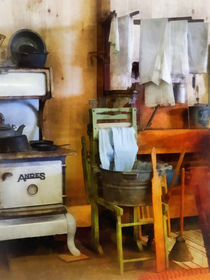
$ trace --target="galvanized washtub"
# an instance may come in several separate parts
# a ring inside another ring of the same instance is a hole
[[[152,166],[150,162],[144,162],[136,161],[133,170],[129,172],[123,172],[107,170],[100,168],[99,178],[100,194],[106,201],[122,206],[133,206],[148,205],[152,203],[151,180],[153,175]],[[172,166],[165,164],[157,164],[157,170],[160,176],[167,170],[171,170]]]
[[[151,186],[152,170],[151,166],[147,165],[146,164],[146,168],[142,169],[136,168],[129,172],[124,172],[107,170],[100,168],[99,180],[101,189],[101,195],[106,201],[123,206],[128,206],[147,205],[151,203]]]

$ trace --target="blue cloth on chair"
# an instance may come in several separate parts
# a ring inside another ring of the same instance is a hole
[[[114,157],[114,152],[113,141],[112,132],[110,128],[105,129],[104,127],[103,129],[99,129],[99,155],[101,163],[101,167],[104,169],[110,170],[110,163],[113,161]]]
[[[114,170],[117,171],[131,171],[133,167],[136,157],[138,149],[137,143],[136,142],[135,131],[133,127],[122,127],[116,128],[112,128],[112,132],[114,148]]]

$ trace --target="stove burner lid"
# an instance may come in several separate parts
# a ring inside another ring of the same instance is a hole
[[[30,144],[32,148],[38,151],[55,151],[57,149],[57,145],[53,144],[53,141],[49,140],[38,140],[36,141],[30,141]]]

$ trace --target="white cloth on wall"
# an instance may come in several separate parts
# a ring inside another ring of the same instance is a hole
[[[172,84],[169,84],[163,81],[159,84],[161,85],[156,85],[153,83],[147,83],[145,86],[145,105],[149,107],[154,107],[158,105],[165,106],[171,106],[175,105],[175,101],[174,97],[173,88]]]
[[[163,34],[161,34],[162,38],[162,40],[159,49],[157,52],[154,65],[152,76],[152,82],[158,85],[163,81],[168,82],[166,83],[171,83],[171,47],[169,39],[170,37],[170,29],[167,21],[163,30]]]
[[[171,51],[170,49],[171,55],[171,74],[176,75],[184,75],[184,76],[189,74],[189,70],[188,49],[188,38],[187,40],[188,32],[188,21],[184,20],[178,20],[176,21],[171,21],[167,24],[169,24],[170,32],[170,45]]]
[[[139,62],[139,58],[140,42],[140,36],[141,28],[141,24],[137,25],[139,24],[133,24],[133,35],[134,39],[132,40],[134,40],[133,55],[133,61]]]
[[[171,46],[170,42],[171,30],[167,19],[151,19],[147,20],[142,20],[141,28],[140,45],[140,81],[145,84],[145,105],[149,107],[154,107],[158,105],[166,106],[175,104],[172,84],[171,75]]]
[[[166,29],[168,21],[167,19],[141,19],[140,44],[139,66],[140,74],[140,80],[141,84],[143,84],[151,81],[159,85],[161,73],[161,68],[163,60],[163,47],[165,43]]]
[[[190,73],[207,73],[208,53],[208,23],[200,22],[192,22],[188,23],[188,34],[189,54],[189,61]]]
[[[99,129],[99,154],[101,165],[102,168],[105,169],[109,170],[110,169],[110,165],[112,161],[114,158],[114,152],[113,141],[112,132],[110,128],[106,129]]]
[[[114,151],[114,170],[117,171],[131,171],[133,167],[136,157],[138,149],[138,148],[135,135],[135,131],[133,127],[122,127],[116,128],[112,128],[113,137]]]
[[[133,47],[133,18],[129,15],[121,17],[118,18],[119,41],[119,52],[114,54],[112,44],[110,47],[110,90],[125,90],[130,87],[131,87],[132,83],[131,73],[132,69]]]
[[[113,54],[119,53],[120,50],[119,37],[118,20],[117,15],[114,15],[112,18],[110,28],[109,38],[108,40],[110,44],[111,47],[112,45],[112,48],[111,49]]]

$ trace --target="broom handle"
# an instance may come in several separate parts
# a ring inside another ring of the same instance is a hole
[[[181,173],[181,187],[180,204],[180,235],[183,236],[184,224],[184,201],[185,185],[185,168],[182,168]]]

